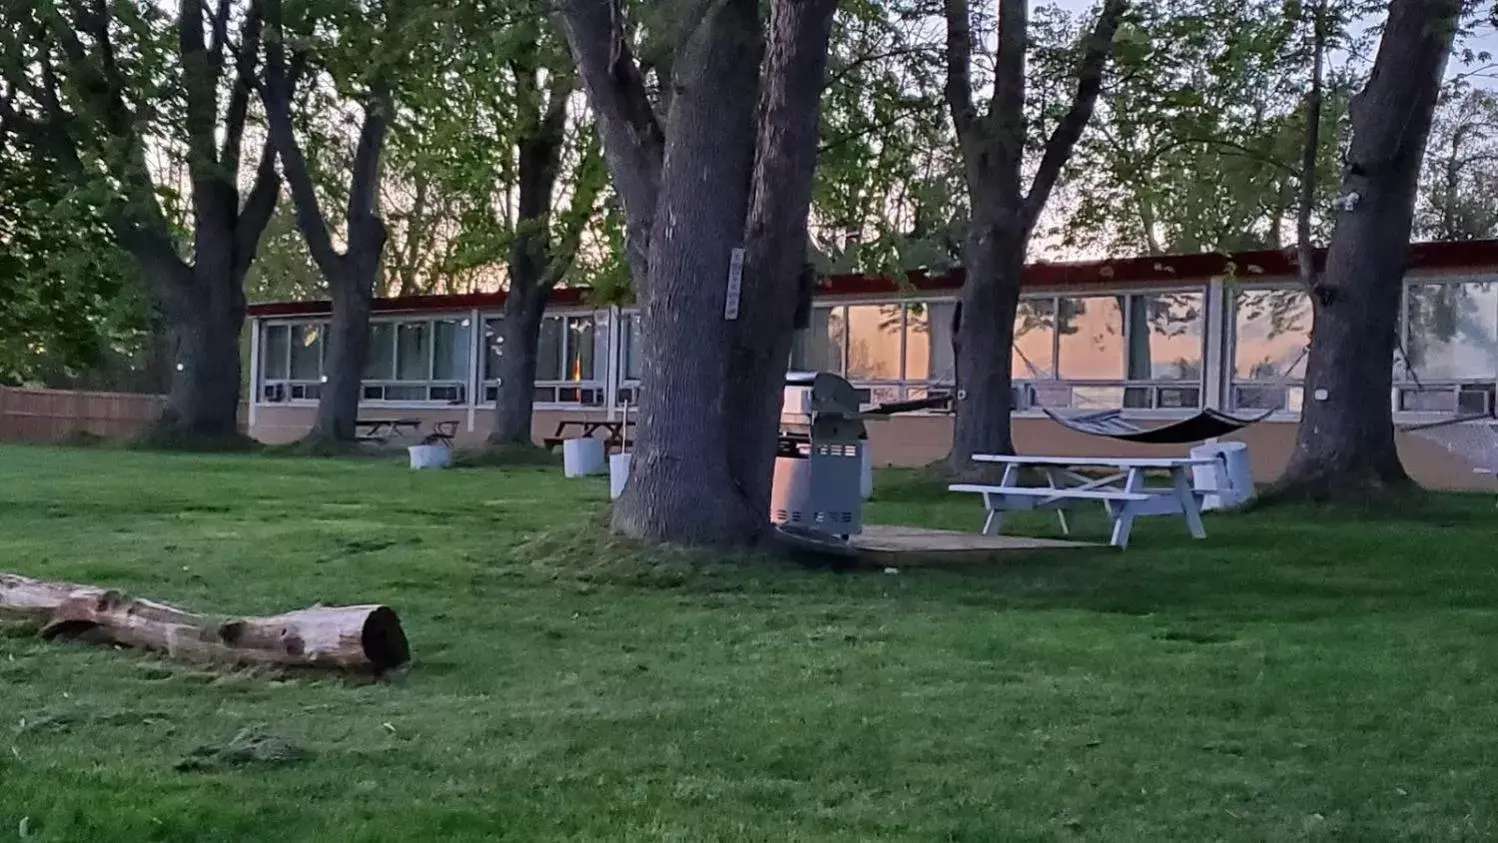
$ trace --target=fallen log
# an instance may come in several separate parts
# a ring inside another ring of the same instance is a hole
[[[119,591],[68,583],[46,582],[0,572],[0,614],[40,623],[43,639],[72,638],[163,652],[175,660],[253,665],[274,665],[383,672],[406,664],[410,658],[408,643],[395,611],[381,605],[334,607],[319,606],[270,617],[218,620],[161,603],[129,596]]]

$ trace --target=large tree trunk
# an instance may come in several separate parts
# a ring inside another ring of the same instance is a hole
[[[168,406],[153,436],[186,442],[223,443],[239,438],[237,413],[241,387],[240,370],[240,338],[244,323],[245,307],[242,286],[230,277],[205,277],[215,267],[198,265],[196,283],[173,292],[166,303],[170,375]]]
[[[1012,409],[1012,345],[1027,239],[1023,233],[1010,232],[990,222],[975,220],[964,253],[966,276],[958,311],[959,317],[953,337],[957,369],[954,436],[951,460],[953,471],[963,473],[971,471],[973,454],[1010,454],[1014,452],[1010,421]]]
[[[159,603],[92,586],[40,581],[0,572],[0,615],[40,624],[43,638],[76,638],[161,652],[178,661],[327,668],[381,672],[409,662],[409,646],[397,615],[385,606],[316,607],[271,617],[218,620]]]
[[[550,285],[544,285],[537,279],[520,280],[515,271],[517,264],[511,261],[510,289],[506,299],[500,333],[499,380],[493,430],[487,440],[492,444],[531,444],[535,383],[538,361],[539,335]]]
[[[1312,288],[1313,326],[1307,368],[1304,405],[1295,448],[1276,496],[1364,502],[1411,485],[1396,450],[1391,405],[1393,357],[1416,191],[1433,112],[1461,6],[1459,0],[1394,0],[1371,76],[1352,106],[1353,131],[1343,183],[1344,208],[1338,216],[1322,275]]]
[[[740,308],[735,326],[737,332],[729,358],[730,372],[725,381],[730,471],[751,513],[762,527],[768,523],[774,460],[786,370],[794,337],[794,322],[802,290],[807,257],[807,218],[815,178],[821,98],[836,0],[805,0],[774,6],[759,109],[757,149],[745,240],[746,255]]]
[[[373,278],[359,279],[349,277],[356,271],[352,266],[342,270],[345,277],[329,279],[332,309],[327,338],[325,368],[327,380],[323,385],[313,429],[307,439],[313,444],[347,443],[355,440],[357,419],[362,395],[363,373],[369,345],[369,320],[372,309]]]
[[[630,481],[613,511],[613,526],[627,536],[689,544],[736,544],[753,539],[768,518],[767,512],[753,512],[736,485],[729,467],[728,415],[738,409],[724,406],[724,379],[732,374],[728,365],[724,298],[732,250],[742,244],[754,162],[755,108],[762,43],[756,1],[730,0],[713,6],[683,43],[675,65],[676,81],[648,261],[649,280],[642,292],[642,388]]]

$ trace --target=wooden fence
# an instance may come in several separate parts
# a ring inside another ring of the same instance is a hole
[[[114,439],[124,439],[135,435],[161,414],[166,400],[164,396],[154,395],[0,387],[0,441],[59,442],[83,433]]]

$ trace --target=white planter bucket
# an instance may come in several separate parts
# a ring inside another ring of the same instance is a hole
[[[409,445],[410,466],[413,470],[430,469],[440,469],[448,467],[451,461],[451,451],[447,446],[438,444]]]
[[[622,495],[629,476],[631,453],[624,452],[609,456],[610,492],[610,500],[616,500]]]
[[[1202,503],[1202,510],[1228,510],[1240,507],[1254,499],[1256,495],[1247,445],[1241,442],[1223,442],[1203,445],[1191,449],[1190,454],[1192,458],[1218,458],[1214,465],[1193,467],[1193,485],[1195,489],[1205,492]]]
[[[587,438],[580,438],[563,441],[564,475],[569,478],[584,477],[599,473],[605,468],[605,443],[603,439]]]

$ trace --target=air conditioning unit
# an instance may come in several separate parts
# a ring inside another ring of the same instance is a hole
[[[267,383],[263,385],[262,394],[262,403],[278,403],[286,401],[286,391],[284,383]]]

